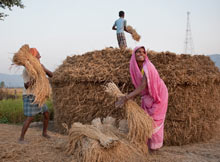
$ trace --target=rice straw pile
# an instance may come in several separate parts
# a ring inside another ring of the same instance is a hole
[[[182,145],[205,141],[213,138],[215,134],[216,122],[220,117],[220,71],[211,60],[208,56],[200,55],[194,55],[192,56],[183,54],[179,55],[168,51],[164,52],[148,51],[148,57],[155,66],[168,89],[169,95],[168,107],[164,129],[164,145]],[[53,91],[53,99],[54,117],[55,125],[59,132],[66,133],[62,125],[65,121],[69,128],[75,122],[80,122],[84,124],[90,123],[93,119],[98,117],[103,118],[110,116],[115,118],[117,122],[126,118],[125,109],[115,107],[116,97],[110,97],[105,91],[103,87],[109,82],[114,82],[124,94],[134,90],[129,71],[129,63],[132,51],[130,49],[122,50],[118,48],[105,48],[105,49],[86,52],[79,55],[68,56],[60,66],[54,71],[54,76],[50,79]],[[139,96],[133,100],[139,105],[141,100]]]
[[[67,153],[74,156],[78,160],[76,161],[85,162],[133,162],[135,161],[146,162],[147,160],[146,154],[144,154],[137,148],[133,145],[129,143],[126,139],[122,139],[119,135],[118,138],[112,129],[108,130],[109,126],[114,127],[111,122],[105,121],[101,122],[100,118],[92,120],[92,125],[84,125],[80,123],[73,123],[69,132],[69,141],[67,147]],[[117,128],[114,129],[117,130]]]
[[[136,31],[133,27],[128,25],[126,28],[129,33],[131,33],[132,37],[134,40],[139,41],[141,37]]]
[[[23,45],[19,50],[17,53],[15,53],[12,60],[14,64],[20,66],[24,66],[30,76],[33,83],[27,90],[31,91],[35,97],[35,99],[33,103],[39,104],[39,106],[42,106],[45,102],[48,97],[49,97],[50,93],[50,89],[49,80],[48,80],[39,60],[35,57],[29,52],[29,46],[27,45]]]
[[[125,112],[128,123],[129,132],[128,133],[128,137],[129,141],[130,141],[138,146],[139,145],[143,146],[144,148],[143,147],[144,151],[147,145],[146,144],[147,139],[151,137],[153,132],[153,120],[143,109],[138,106],[138,104],[131,100],[128,100],[125,105]],[[111,96],[115,97],[119,97],[124,95],[114,83],[108,83],[106,87],[106,92],[110,94]]]

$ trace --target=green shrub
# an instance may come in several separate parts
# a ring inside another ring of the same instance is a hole
[[[20,98],[12,100],[13,99],[4,100],[0,101],[0,123],[23,123],[26,117],[24,116],[23,111],[23,102],[21,96]],[[52,103],[50,99],[46,102],[46,103],[48,107],[50,115],[50,120],[53,120],[53,112]],[[34,117],[34,121],[41,121],[43,119],[43,115],[41,114],[39,114]]]
[[[3,116],[0,118],[0,123],[8,123],[8,121],[7,117]]]

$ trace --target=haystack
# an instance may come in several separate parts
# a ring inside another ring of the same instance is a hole
[[[216,120],[220,118],[220,74],[219,70],[210,59],[208,56],[198,55],[191,56],[183,54],[179,55],[169,52],[164,52],[158,53],[150,50],[148,53],[149,58],[158,70],[161,77],[165,82],[168,88],[169,94],[169,102],[167,115],[165,123],[165,144],[170,145],[180,145],[207,140],[213,137],[215,133]],[[130,92],[134,89],[131,81],[129,71],[129,62],[131,55],[131,49],[124,50],[108,48],[102,50],[89,52],[79,56],[67,57],[63,64],[56,70],[52,79],[53,103],[55,111],[55,115],[54,119],[57,127],[62,133],[64,130],[61,123],[66,123],[70,127],[73,122],[80,122],[84,124],[89,123],[95,118],[99,117],[103,118],[107,116],[112,116],[118,120],[125,119],[125,113],[124,109],[115,108],[116,98],[110,97],[105,91],[104,85],[109,82],[114,82],[124,94]],[[135,100],[140,102],[140,97]]]

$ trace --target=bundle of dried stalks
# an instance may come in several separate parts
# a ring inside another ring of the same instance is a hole
[[[29,46],[27,45],[23,45],[19,50],[18,52],[14,54],[13,59],[13,63],[19,66],[24,66],[26,69],[31,78],[33,83],[28,89],[32,91],[35,97],[35,99],[34,103],[39,104],[39,106],[42,106],[45,102],[45,100],[49,97],[50,93],[50,89],[49,80],[48,80],[44,71],[38,59],[32,55],[29,51]]]
[[[95,119],[92,123],[92,125],[84,125],[80,123],[76,123],[72,124],[71,128],[69,131],[69,141],[67,147],[67,153],[70,155],[74,155],[77,161],[86,162],[128,162],[138,161],[143,162],[147,161],[147,157],[141,151],[124,139],[116,136],[114,133],[109,130],[106,132],[107,128],[102,128],[107,125],[101,123],[100,119]],[[114,124],[107,121],[108,125]]]
[[[132,37],[134,40],[139,41],[141,37],[136,31],[133,27],[128,25],[126,28],[129,33],[131,33]]]
[[[105,148],[110,148],[117,144],[118,140],[118,138],[114,137],[108,136],[102,133],[99,129],[92,125],[83,125],[80,123],[74,123],[69,131],[70,131],[69,134],[71,141],[70,139],[69,145],[72,145],[68,147],[70,148],[74,148],[75,144],[76,144],[74,140],[76,137],[78,138],[85,136],[98,141],[101,146]],[[70,151],[72,150],[68,150],[68,152]]]
[[[153,132],[153,120],[138,104],[131,100],[128,100],[125,105],[125,111],[129,129],[128,138],[132,143],[140,144],[144,144],[145,147],[146,143],[147,139],[151,137]],[[114,83],[108,83],[106,87],[106,92],[115,97],[119,97],[124,95]]]
[[[116,122],[115,118],[113,118],[109,116],[105,118],[104,118],[102,122],[101,122],[100,118],[95,118],[97,119],[92,120],[91,124],[95,126],[97,128],[102,132],[109,136],[110,136],[117,139],[119,138],[120,139],[127,139],[126,133],[122,132],[124,131],[118,130],[120,129],[116,127]]]

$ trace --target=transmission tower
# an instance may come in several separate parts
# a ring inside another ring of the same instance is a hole
[[[194,47],[192,37],[191,29],[190,24],[190,20],[189,15],[190,17],[190,12],[187,12],[187,23],[186,32],[186,36],[184,44],[184,53],[187,54],[194,54]]]

